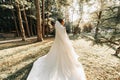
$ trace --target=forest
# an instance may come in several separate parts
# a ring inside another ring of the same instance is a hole
[[[65,23],[66,31],[76,51],[80,56],[79,60],[84,64],[87,80],[120,80],[120,0],[0,0],[0,67],[1,65],[0,72],[0,80],[26,80],[26,78],[31,68],[33,63],[37,58],[42,56],[46,54],[49,50],[54,40],[55,36],[55,23],[58,18],[60,18],[64,19]],[[97,71],[98,68],[98,73]]]

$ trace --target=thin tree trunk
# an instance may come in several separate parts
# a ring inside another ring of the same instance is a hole
[[[34,25],[34,29],[33,27],[34,31],[34,34],[37,35],[37,28],[35,24]]]
[[[16,5],[16,6],[18,14],[19,25],[20,27],[21,33],[22,41],[25,41],[26,40],[25,33],[22,21],[21,13],[18,1]]]
[[[14,19],[15,26],[17,35],[19,37],[20,36],[17,23],[16,20],[16,19],[13,9],[12,11]]]
[[[39,0],[35,0],[36,12],[37,25],[37,40],[39,41],[43,41],[42,33],[41,20],[40,11],[40,7]]]
[[[19,38],[20,35],[19,34],[18,27],[15,15],[14,10],[14,9],[15,8],[11,9],[13,16],[14,21],[16,30],[16,33]],[[10,4],[12,5],[12,0],[10,0]]]
[[[44,17],[44,0],[42,0],[42,34],[44,38],[45,36],[45,30]]]
[[[100,24],[101,14],[102,16],[102,11],[99,11],[97,15],[98,17],[97,25],[95,31],[95,35],[94,37],[97,41],[98,39],[98,33]]]
[[[46,32],[46,37],[48,37],[49,31],[49,26],[47,21]]]
[[[31,17],[29,18],[30,20],[29,19],[30,23],[29,21],[30,28],[30,32],[32,37],[34,35],[33,32],[33,24],[32,26],[33,23]],[[30,16],[31,14],[31,8],[30,10]]]
[[[101,21],[102,14],[103,4],[104,0],[100,0],[100,9],[101,7],[100,12],[99,10],[97,14],[98,18],[97,25],[95,31],[95,35],[94,37],[97,43],[98,40],[98,33],[101,22],[100,19]]]
[[[47,38],[48,36],[48,32],[49,24],[48,26],[49,17],[49,13],[48,11],[47,16],[47,23],[45,29],[45,31],[44,31],[46,35]],[[49,0],[47,1],[47,5],[48,5],[49,5]],[[49,12],[49,6],[47,6],[47,9]]]
[[[27,18],[24,6],[23,7],[23,14],[25,21],[27,32],[29,38],[31,34],[30,35],[30,31]]]
[[[30,30],[31,36],[35,35],[33,34],[33,30],[32,21],[30,17]]]

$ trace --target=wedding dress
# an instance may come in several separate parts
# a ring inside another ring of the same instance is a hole
[[[57,20],[55,25],[56,33],[56,34],[54,42],[50,50],[47,55],[44,56],[39,58],[39,59],[35,61],[31,70],[27,78],[27,80],[86,80],[85,76],[84,71],[80,62],[77,60],[78,56],[75,52],[72,46],[72,44],[69,39],[69,37],[68,37],[66,32],[65,27],[63,27]]]

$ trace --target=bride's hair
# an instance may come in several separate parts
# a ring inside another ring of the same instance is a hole
[[[61,24],[64,20],[60,18],[57,19]]]

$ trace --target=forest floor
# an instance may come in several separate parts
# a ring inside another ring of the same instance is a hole
[[[38,58],[46,54],[49,50],[54,40],[54,38],[48,38],[50,39],[46,39],[42,42],[36,42],[36,40],[35,39],[29,40],[25,42],[20,41],[16,42],[12,42],[1,44],[0,45],[0,80],[26,80],[26,76],[27,77],[30,70],[34,61]],[[78,58],[81,63],[82,63],[86,74],[87,80],[120,80],[120,58],[118,57],[113,56],[112,54],[116,53],[115,52],[114,50],[106,45],[101,45],[103,46],[97,45],[93,45],[92,41],[89,41],[88,39],[81,37],[77,37],[79,38],[75,39],[72,37],[71,36],[71,40],[73,44],[73,46],[76,52],[80,57]]]

